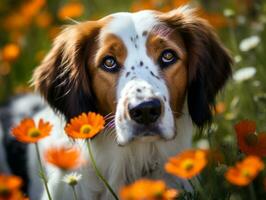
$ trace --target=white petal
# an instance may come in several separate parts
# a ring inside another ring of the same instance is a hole
[[[239,47],[241,51],[246,52],[250,50],[255,48],[260,42],[261,41],[259,37],[257,36],[252,36],[244,39],[240,42],[240,46]]]
[[[233,74],[233,78],[235,81],[239,82],[250,79],[251,78],[256,74],[256,68],[254,67],[244,67],[246,68],[242,68],[238,70]]]

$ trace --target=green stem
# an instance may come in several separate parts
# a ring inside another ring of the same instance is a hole
[[[249,188],[250,198],[252,200],[256,200],[256,195],[254,190],[253,183],[252,183],[247,187]]]
[[[201,197],[201,199],[207,200],[208,198],[205,194],[201,184],[198,176],[197,176],[195,177],[194,177],[193,181],[195,185],[195,186],[198,190]]]
[[[50,192],[48,187],[48,183],[45,173],[42,163],[41,159],[40,154],[38,143],[35,143],[35,146],[38,160],[39,164],[40,172],[40,176],[44,183],[45,189],[48,196],[48,199],[51,200],[52,200]]]
[[[116,194],[106,180],[101,173],[97,167],[97,166],[92,153],[90,142],[89,140],[86,140],[87,145],[89,153],[90,158],[92,163],[92,165],[94,169],[96,174],[101,180],[111,193],[116,200],[120,200],[119,199]]]
[[[75,188],[75,186],[71,186],[71,187],[73,191],[73,196],[74,198],[72,199],[77,200],[78,200],[77,195]]]

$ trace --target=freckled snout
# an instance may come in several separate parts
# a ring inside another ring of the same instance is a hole
[[[158,99],[153,99],[146,101],[142,102],[135,106],[131,106],[129,103],[128,109],[130,117],[133,120],[139,124],[146,125],[148,125],[157,121],[161,115],[162,113],[162,108],[161,101]]]

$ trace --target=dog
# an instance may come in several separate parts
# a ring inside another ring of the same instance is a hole
[[[73,145],[64,132],[64,126],[72,118],[84,112],[97,112],[104,116],[108,116],[110,120],[106,126],[105,130],[92,140],[92,149],[98,168],[117,193],[120,187],[142,177],[146,177],[154,179],[164,179],[169,186],[189,187],[188,183],[177,179],[167,174],[164,170],[164,164],[168,158],[192,146],[193,123],[196,127],[202,128],[212,121],[212,107],[215,102],[216,95],[220,91],[231,74],[232,60],[227,49],[220,42],[212,27],[203,19],[197,16],[197,10],[184,6],[165,13],[157,11],[147,10],[131,13],[124,12],[112,14],[96,21],[87,21],[67,26],[55,40],[51,49],[40,65],[36,69],[33,76],[33,84],[50,106],[36,116],[35,121],[41,118],[53,122],[53,133],[39,143],[41,152],[53,144],[59,144]],[[84,176],[76,189],[80,199],[112,199],[111,195],[97,177],[88,159],[87,164],[77,170]],[[72,198],[71,191],[68,186],[61,181],[64,173],[52,165],[44,164],[49,180],[48,186],[54,199],[62,199],[67,200]],[[31,199],[48,199],[38,177],[38,162],[32,145],[28,151],[28,172],[30,179],[29,186]],[[82,141],[76,141],[85,157],[89,157]]]

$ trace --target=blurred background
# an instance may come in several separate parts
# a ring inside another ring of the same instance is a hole
[[[227,143],[232,141],[233,124],[242,119],[251,119],[256,121],[259,131],[266,131],[266,38],[266,0],[163,0],[69,0],[0,0],[0,103],[6,102],[11,96],[28,92],[33,90],[29,86],[29,81],[31,77],[33,69],[38,65],[49,49],[53,40],[61,29],[62,25],[74,23],[75,20],[80,21],[91,19],[97,19],[103,16],[114,12],[123,11],[136,11],[144,9],[155,9],[163,11],[167,11],[187,3],[199,8],[199,15],[208,20],[212,24],[219,34],[223,43],[231,50],[235,63],[233,69],[233,76],[226,88],[220,95],[213,111],[215,115],[215,120],[209,129],[205,130],[203,137],[210,139],[211,145]],[[196,134],[195,140],[199,139]]]

